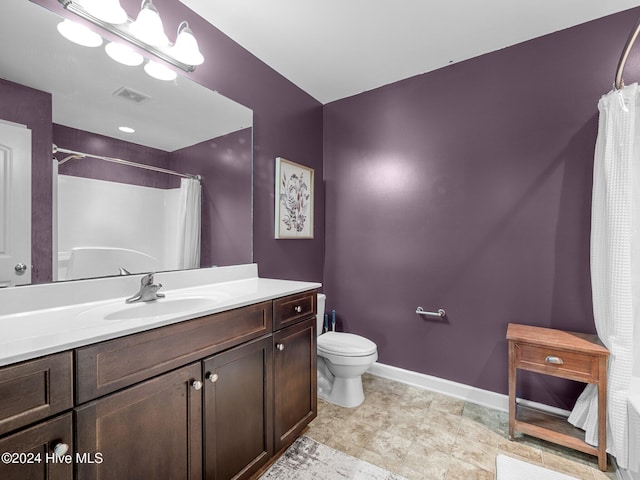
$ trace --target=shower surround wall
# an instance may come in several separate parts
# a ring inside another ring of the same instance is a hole
[[[508,321],[583,332],[594,332],[590,285],[589,250],[592,173],[599,97],[610,89],[621,49],[640,12],[636,9],[556,33],[326,105],[324,111],[326,209],[325,289],[330,309],[337,309],[340,328],[366,336],[378,344],[379,362],[506,394],[507,390],[507,348],[505,336]],[[569,409],[583,386],[531,375],[521,384],[520,396]],[[448,313],[446,320],[429,319],[414,314],[417,306],[433,311],[443,307]],[[637,65],[630,63],[624,77],[640,79]]]

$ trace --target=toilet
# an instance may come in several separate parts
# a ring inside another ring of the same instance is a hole
[[[326,294],[317,294],[317,325],[318,335],[317,342],[318,396],[322,399],[341,406],[351,408],[359,406],[364,400],[364,395],[361,376],[378,358],[376,344],[368,339],[354,334],[330,331],[323,334]]]

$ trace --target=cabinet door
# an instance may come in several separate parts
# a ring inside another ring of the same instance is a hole
[[[275,435],[275,452],[291,443],[317,414],[316,326],[315,316],[305,321],[274,333],[273,338],[275,347],[274,354],[274,363],[275,421],[274,425]]]
[[[76,409],[76,435],[78,480],[90,479],[113,480],[132,479],[202,479],[202,432],[201,428],[202,408],[202,389],[200,363],[195,363],[90,403]]]
[[[204,380],[205,384],[204,403],[204,436],[205,478],[212,480],[247,479],[269,460],[273,453],[272,398],[272,340],[270,336],[243,345],[205,360],[204,365]]]
[[[71,412],[56,418],[39,424],[35,426],[11,435],[0,440],[0,454],[15,454],[12,459],[16,462],[5,463],[5,458],[0,464],[0,479],[40,480],[44,479],[53,480],[71,480],[73,476],[73,466],[72,462],[73,446],[72,439],[73,431]],[[66,456],[59,462],[53,453],[56,447],[62,447],[61,454],[66,451]]]

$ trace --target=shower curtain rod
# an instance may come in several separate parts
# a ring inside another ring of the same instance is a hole
[[[640,33],[640,17],[636,23],[634,28],[630,34],[627,40],[620,57],[617,68],[614,83],[614,88],[619,91],[624,85],[622,78],[622,73],[631,49],[636,39]]]
[[[90,154],[57,147],[54,143],[52,150],[54,155],[58,152],[70,154],[62,160],[58,160],[58,164],[61,165],[70,160],[75,158],[79,159],[88,157],[92,158],[125,165],[134,167],[177,176],[201,180],[201,175],[185,174],[162,168],[111,157]]]

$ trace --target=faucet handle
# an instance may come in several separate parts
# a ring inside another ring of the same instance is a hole
[[[148,286],[152,285],[154,281],[154,277],[155,273],[154,272],[144,275],[141,279],[141,286]]]

